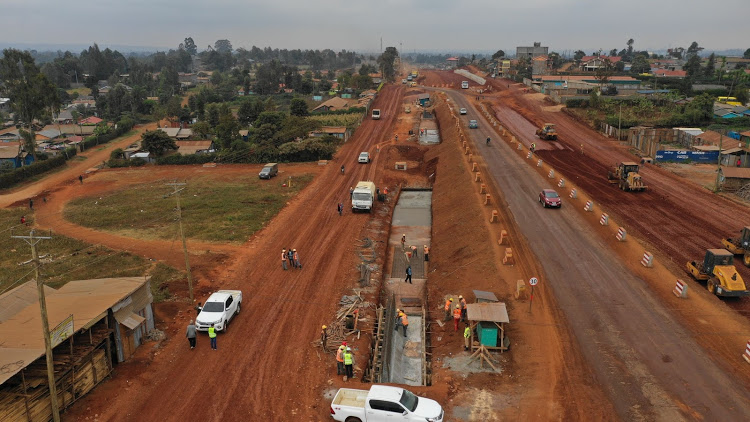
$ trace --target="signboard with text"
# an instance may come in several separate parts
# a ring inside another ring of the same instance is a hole
[[[662,150],[657,152],[654,158],[657,161],[679,162],[683,162],[687,161],[705,163],[717,163],[719,151],[697,151],[675,150]]]
[[[53,329],[50,332],[51,347],[53,348],[64,341],[72,336],[74,332],[73,315],[72,314],[64,320]]]

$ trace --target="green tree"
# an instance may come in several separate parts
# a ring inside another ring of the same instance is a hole
[[[628,60],[633,60],[633,51],[634,39],[630,38],[627,42],[627,56]]]
[[[505,57],[505,53],[503,50],[499,50],[492,55],[492,59],[496,59],[495,60]]]
[[[706,123],[712,119],[713,113],[714,97],[706,93],[693,97],[695,98],[685,106],[685,113],[686,117],[691,120],[691,123],[696,124]]]
[[[147,151],[153,156],[161,156],[168,149],[176,150],[177,148],[175,141],[171,138],[162,130],[155,130],[151,131],[147,131],[142,134],[142,138],[141,147]]]
[[[744,83],[740,83],[742,84],[737,85],[734,92],[734,97],[737,98],[738,102],[740,102],[744,104],[747,104],[749,100],[748,88]]]
[[[220,117],[218,104],[214,103],[206,105],[206,119],[208,124],[214,129],[219,123],[219,117]]]
[[[221,39],[216,41],[214,45],[214,49],[216,52],[223,53],[231,53],[233,49],[230,41],[226,39]]]
[[[211,126],[207,122],[199,121],[192,126],[193,133],[197,136],[202,139],[207,139],[212,132]]]
[[[191,56],[193,56],[197,54],[197,47],[192,37],[186,37],[182,46],[186,52],[187,51]]]
[[[230,148],[232,142],[239,138],[239,131],[240,127],[238,122],[231,113],[223,113],[220,118],[218,124],[215,129],[217,139],[224,149]]]
[[[683,70],[685,70],[688,76],[693,77],[698,76],[700,73],[701,62],[700,57],[696,54],[692,54],[688,60],[684,66],[683,64]]]
[[[633,59],[631,67],[630,72],[634,74],[649,73],[650,71],[650,64],[647,59],[647,58],[642,55],[638,54]]]
[[[750,59],[750,48],[748,48],[743,54],[743,58],[748,59]]]
[[[716,69],[715,68],[716,61],[714,52],[713,54],[712,52],[708,58],[706,66],[704,70],[704,74],[708,77],[712,77],[713,76]]]
[[[397,49],[394,47],[387,47],[383,53],[378,57],[377,62],[381,69],[383,78],[388,81],[393,81],[395,77],[395,69],[394,64],[396,59],[399,55]]]
[[[577,50],[574,54],[574,60],[579,63],[586,54],[581,50]]]
[[[293,98],[290,103],[290,114],[296,116],[307,116],[309,113],[307,104],[305,100],[301,98]]]
[[[699,46],[697,42],[693,41],[686,51],[686,57],[697,56],[704,48]]]

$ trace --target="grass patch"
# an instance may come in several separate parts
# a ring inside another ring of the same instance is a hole
[[[292,188],[281,187],[283,177],[270,181],[258,179],[257,175],[251,173],[229,180],[217,180],[216,176],[204,175],[190,179],[181,194],[182,213],[185,233],[188,238],[204,241],[242,243],[277,214],[286,203],[312,180],[313,175],[303,175],[293,179]],[[162,183],[158,182],[137,185],[105,195],[74,200],[65,207],[64,217],[75,224],[99,230],[113,232],[135,238],[168,240],[177,239],[178,233],[176,206],[174,197],[163,198],[171,189],[164,184],[166,180]]]
[[[42,240],[36,245],[42,265],[40,271],[41,277],[49,287],[58,288],[72,280],[152,275],[152,288],[155,292],[154,296],[156,301],[166,299],[170,293],[161,285],[181,276],[180,272],[162,264],[154,265],[146,259],[127,253],[114,251],[105,247],[93,245],[53,233],[50,240]],[[18,265],[31,259],[31,248],[24,240],[11,238],[11,230],[14,235],[29,235],[30,228],[20,225],[20,216],[25,216],[28,224],[33,225],[34,216],[22,208],[0,210],[0,227],[6,228],[0,241],[0,293],[8,289],[18,286],[34,277],[33,264]],[[40,236],[49,236],[48,232],[35,232]]]

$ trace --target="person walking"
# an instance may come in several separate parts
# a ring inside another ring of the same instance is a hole
[[[282,249],[281,258],[282,266],[283,270],[287,270],[287,256],[286,249]]]
[[[82,184],[83,178],[82,174],[81,176],[80,174],[78,178],[80,183],[81,184]]]
[[[461,317],[461,312],[460,305],[456,304],[454,309],[453,311],[454,327],[454,331],[458,331],[459,324]]]
[[[407,282],[411,284],[413,284],[412,281],[412,270],[410,265],[408,265],[406,269],[406,277],[405,282]]]
[[[293,248],[293,256],[294,266],[297,268],[301,269],[302,267],[301,263],[300,262],[299,255],[295,248],[294,250]]]
[[[461,322],[465,322],[467,317],[467,305],[465,300],[463,296],[459,295],[459,301],[461,312]]]
[[[20,220],[20,222],[23,226],[24,224],[25,226],[26,222],[25,216],[22,216]]]
[[[342,203],[338,203],[337,210],[340,216],[342,216],[343,206],[343,204]]]
[[[32,211],[33,209],[33,200],[31,199],[29,199],[29,207]]]
[[[427,262],[429,262],[429,252],[430,248],[426,245],[424,245],[423,250],[424,261]]]
[[[352,199],[353,195],[353,187],[350,186],[349,192],[350,194],[350,199]]]
[[[351,347],[347,347],[343,355],[345,370],[345,382],[349,379],[353,379],[353,373],[354,357],[351,351]]]
[[[451,316],[451,309],[453,302],[453,298],[449,298],[446,302],[444,307],[445,315],[444,319],[445,321],[449,321]]]
[[[405,251],[406,236],[407,235],[403,234],[402,235],[401,241],[402,251]]]
[[[214,325],[212,323],[208,330],[208,333],[210,340],[211,349],[216,350],[217,350],[217,342],[216,338],[217,336]]]
[[[190,349],[194,349],[196,344],[196,342],[197,330],[193,320],[190,320],[189,324],[188,324],[186,332],[186,336],[189,342],[190,348]]]
[[[470,343],[471,331],[469,324],[467,323],[465,328],[464,331],[464,351],[468,351],[470,347]]]
[[[293,252],[291,248],[290,247],[287,251],[287,258],[289,262],[290,266],[297,268],[294,265],[293,256]]]
[[[345,375],[344,357],[343,356],[346,350],[347,346],[347,342],[345,340],[339,347],[336,352],[337,370],[337,375]]]

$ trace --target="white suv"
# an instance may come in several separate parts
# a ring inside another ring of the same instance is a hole
[[[369,163],[370,161],[370,157],[369,152],[361,152],[358,158],[358,162],[361,163]]]

